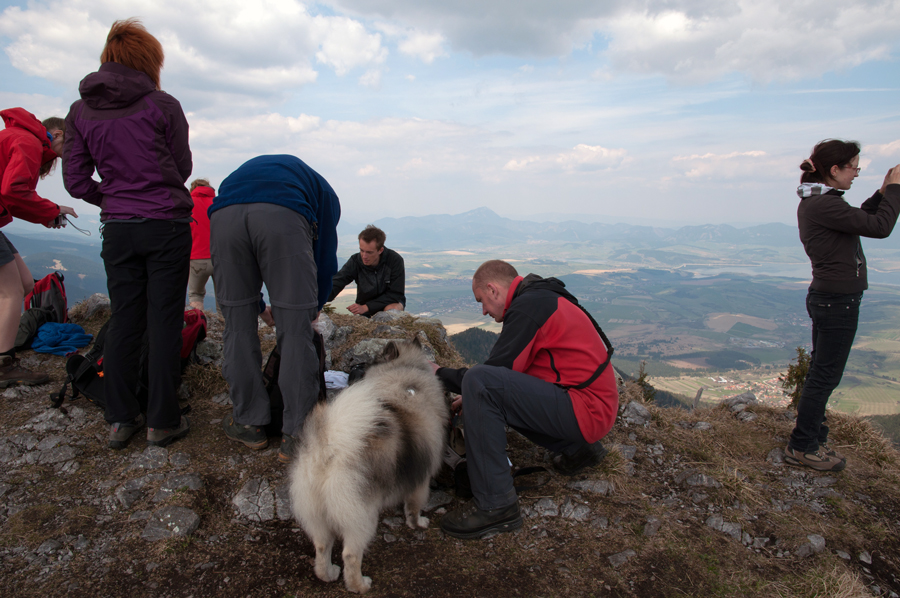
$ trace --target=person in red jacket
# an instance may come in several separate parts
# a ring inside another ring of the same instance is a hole
[[[14,217],[56,228],[63,226],[58,217],[68,215],[78,217],[72,208],[58,205],[38,195],[36,191],[38,180],[48,175],[62,151],[65,132],[64,119],[54,117],[41,122],[32,114],[22,108],[11,108],[0,112],[6,127],[0,134],[0,227],[10,223]],[[50,380],[46,374],[32,372],[20,366],[15,358],[14,348],[24,296],[35,286],[32,275],[12,243],[0,231],[0,389],[15,384],[31,385],[44,383]]]
[[[558,454],[552,464],[563,475],[573,475],[600,462],[607,452],[599,441],[612,429],[618,409],[618,394],[613,368],[608,366],[612,350],[605,336],[591,317],[557,279],[530,274],[523,279],[509,263],[494,259],[481,265],[473,277],[472,287],[476,301],[482,304],[483,312],[504,325],[485,365],[459,369],[437,368],[436,373],[447,389],[462,395],[453,408],[464,408],[467,467],[475,508],[448,512],[441,521],[441,530],[449,535],[466,539],[479,538],[493,531],[511,531],[523,525],[506,453],[506,427],[511,427],[534,442]]]
[[[191,222],[192,245],[190,260],[190,272],[188,282],[188,297],[191,308],[203,310],[206,291],[206,283],[213,275],[213,269],[210,250],[210,227],[208,211],[215,197],[215,190],[207,179],[196,179],[190,183],[191,197],[194,203]]]

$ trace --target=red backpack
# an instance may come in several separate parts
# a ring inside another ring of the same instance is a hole
[[[53,322],[66,323],[68,319],[67,312],[67,301],[63,275],[58,272],[53,272],[39,280],[35,280],[34,289],[25,297],[24,304],[25,310],[44,307],[52,309],[54,316]]]

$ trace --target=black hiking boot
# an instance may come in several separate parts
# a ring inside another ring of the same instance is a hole
[[[450,512],[444,515],[440,524],[441,530],[448,535],[463,539],[479,539],[492,532],[504,532],[513,531],[522,527],[523,521],[519,508],[518,501],[509,506],[487,510],[478,509],[473,502],[466,506]]]
[[[567,476],[572,476],[578,474],[586,468],[595,466],[601,462],[609,452],[599,440],[597,442],[583,446],[571,456],[561,454],[553,458],[552,464],[555,470],[560,473]]]
[[[227,438],[234,441],[243,443],[246,446],[254,450],[261,450],[266,448],[268,444],[268,439],[265,431],[262,426],[243,425],[235,422],[232,414],[223,419],[222,426]]]

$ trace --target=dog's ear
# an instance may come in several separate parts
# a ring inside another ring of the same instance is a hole
[[[400,354],[399,349],[395,343],[391,340],[384,348],[381,355],[382,360],[386,362],[394,360],[398,358]]]
[[[418,337],[418,335],[414,336],[411,341],[410,341],[414,347],[419,348],[417,349],[422,349],[422,345]]]

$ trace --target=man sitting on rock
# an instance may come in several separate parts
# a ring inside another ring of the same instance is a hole
[[[553,467],[565,475],[573,475],[600,462],[607,453],[600,441],[613,427],[618,407],[618,395],[613,368],[608,366],[612,349],[599,327],[557,278],[543,279],[533,273],[522,279],[513,266],[497,259],[482,263],[473,277],[472,287],[476,301],[482,304],[483,312],[504,325],[486,363],[469,369],[436,368],[436,373],[448,389],[462,395],[452,407],[464,409],[467,466],[474,504],[445,514],[440,527],[447,535],[467,539],[479,538],[493,531],[510,531],[521,527],[522,519],[506,453],[506,426],[511,427],[539,445],[560,454],[553,459]]]
[[[387,236],[381,229],[369,224],[358,236],[360,252],[350,257],[341,269],[333,276],[331,293],[328,300],[330,302],[351,282],[356,282],[357,286],[356,302],[347,308],[353,314],[369,317],[380,311],[396,310],[403,311],[406,303],[405,292],[405,271],[403,258],[396,252],[383,246]]]

